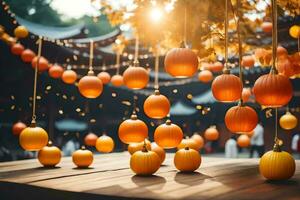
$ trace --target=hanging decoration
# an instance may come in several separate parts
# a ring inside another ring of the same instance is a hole
[[[271,35],[273,24],[272,26],[272,22],[270,22],[266,21],[262,23],[261,26],[262,31],[266,33],[270,33]]]
[[[192,139],[187,136],[186,136],[177,147],[178,150],[188,147],[197,151],[200,149],[195,140]]]
[[[64,83],[69,84],[74,84],[77,79],[77,73],[69,68],[70,69],[68,69],[65,71],[63,73],[61,78]]]
[[[104,133],[104,134],[97,139],[96,143],[96,147],[97,151],[104,153],[109,153],[113,151],[114,149],[115,144],[114,143],[113,139],[109,136]]]
[[[219,136],[219,133],[217,129],[216,130],[216,126],[212,125],[214,126],[211,126],[205,130],[204,134],[204,138],[209,141],[213,141],[218,140]]]
[[[198,133],[194,133],[191,138],[192,139],[194,140],[197,146],[197,149],[202,149],[204,146],[204,141],[203,137],[199,134]]]
[[[27,128],[26,124],[20,121],[18,122],[14,124],[13,123],[12,130],[13,135],[19,136],[22,131],[26,128]]]
[[[198,79],[200,82],[207,83],[211,82],[213,79],[213,73],[211,71],[207,70],[203,70],[201,71],[200,71],[198,75]]]
[[[49,68],[49,63],[47,59],[42,56],[41,57],[35,56],[32,60],[31,62],[32,68],[36,68],[37,67],[39,72],[47,71]],[[39,58],[39,63],[37,63],[37,61]]]
[[[60,66],[56,64],[55,64],[49,68],[48,72],[49,76],[55,79],[57,79],[61,78],[64,72],[64,69]]]
[[[296,25],[294,25],[290,27],[289,32],[290,36],[296,39],[299,39],[300,35],[300,26]]]
[[[147,139],[146,138],[144,142],[134,143],[130,143],[128,146],[128,151],[131,155],[135,153],[137,151],[141,151],[143,148],[145,142],[146,146],[146,149],[150,151],[152,150],[151,146],[151,142]]]
[[[242,100],[244,103],[248,102],[252,94],[251,88],[244,87],[242,91]]]
[[[93,153],[89,150],[88,150],[83,146],[82,145],[81,149],[75,151],[72,155],[72,160],[75,165],[79,168],[88,168],[92,163],[94,158],[93,157]]]
[[[111,84],[116,87],[119,87],[123,85],[124,84],[123,75],[122,77],[119,73],[120,67],[120,53],[118,52],[116,52],[116,74],[112,76],[111,80]]]
[[[279,123],[281,128],[285,130],[291,130],[295,128],[296,126],[297,128],[298,121],[297,117],[287,110],[285,114],[280,117]]]
[[[97,77],[101,80],[104,85],[108,84],[110,82],[111,78],[110,74],[107,72],[103,71],[99,73],[98,73]]]
[[[157,143],[153,142],[151,144],[151,150],[157,154],[160,158],[161,164],[164,162],[166,155],[166,153],[164,149],[156,144]]]
[[[246,55],[248,56],[243,56],[242,59],[241,65],[246,68],[250,68],[254,67],[255,63],[255,59],[253,55]]]
[[[19,43],[16,43],[12,45],[11,48],[11,52],[15,55],[21,55],[24,50],[24,46],[23,45]]]
[[[24,26],[19,26],[15,28],[14,31],[14,35],[18,38],[26,38],[29,34],[29,33],[26,27]]]
[[[38,153],[38,159],[41,164],[46,167],[54,167],[60,162],[62,155],[61,151],[58,147],[54,146],[52,146],[52,142],[50,141],[49,141],[47,146],[43,147]]]
[[[33,59],[34,59],[36,55],[35,54],[32,50],[28,49],[25,49],[21,54],[21,58],[23,62],[27,63],[31,63]]]
[[[250,146],[250,141],[251,143],[249,136],[245,134],[243,134],[239,136],[237,140],[237,145],[242,148],[246,148]]]
[[[177,169],[182,172],[192,172],[196,170],[200,167],[201,161],[201,157],[198,151],[188,147],[186,147],[184,148],[179,150],[175,153],[174,160],[174,164]]]
[[[95,146],[96,144],[96,140],[97,142],[98,137],[97,135],[91,132],[87,134],[84,139],[84,144],[87,146]]]

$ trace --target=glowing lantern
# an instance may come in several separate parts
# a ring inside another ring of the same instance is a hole
[[[26,27],[24,26],[18,26],[16,29],[15,27],[14,34],[17,38],[25,38],[27,37],[29,33]]]
[[[281,127],[282,128],[286,130],[290,130],[295,128],[296,127],[298,123],[298,119],[294,115],[287,111],[284,115],[280,117],[279,123]]]
[[[63,72],[62,77],[62,81],[67,84],[74,84],[77,79],[77,73],[75,71],[71,70],[67,70]]]
[[[112,76],[111,80],[111,84],[116,87],[119,87],[123,85],[124,84],[123,79],[124,78],[120,75],[115,75],[113,76]]]
[[[298,39],[300,36],[300,26],[296,25],[292,25],[294,26],[290,27],[289,32],[290,36],[296,39]]]
[[[203,71],[199,72],[198,76],[198,80],[201,82],[206,83],[211,82],[213,79],[213,75],[211,71],[207,70],[201,70]]]
[[[263,31],[263,32],[267,33],[271,33],[272,31],[272,23],[270,22],[263,22],[261,26],[261,27]]]
[[[96,144],[96,140],[97,142],[98,137],[97,135],[93,133],[90,133],[86,135],[84,139],[84,141],[85,145],[90,146],[95,146]]]
[[[48,71],[49,76],[56,79],[61,78],[62,74],[63,74],[64,70],[61,66],[57,65],[54,65],[50,67]]]
[[[50,141],[49,141],[47,146],[43,147],[38,153],[38,159],[41,164],[46,167],[53,167],[59,163],[61,159],[62,155],[62,154],[59,148],[55,146],[52,146],[52,142]]]
[[[123,75],[123,79],[124,83],[128,88],[133,89],[141,89],[147,86],[149,79],[149,75],[146,69],[143,68],[138,65],[138,62],[136,62],[135,61],[134,66],[130,66],[124,71]]]
[[[105,134],[104,134],[98,138],[96,142],[96,147],[97,151],[105,153],[109,153],[113,151],[114,147],[114,143],[113,139]]]
[[[210,127],[206,129],[204,133],[204,137],[206,140],[213,141],[218,139],[219,137],[219,133],[215,126],[210,126]]]
[[[252,96],[251,88],[243,88],[242,93],[242,98],[243,102],[248,102],[248,99],[249,101],[251,94]]]
[[[93,71],[89,71],[87,75],[80,79],[78,85],[79,93],[80,91],[81,95],[87,98],[96,98],[101,95],[101,94],[103,90],[103,85],[101,81],[98,77],[95,76]]]
[[[28,63],[32,61],[35,56],[36,56],[34,52],[29,49],[25,49],[21,54],[21,57],[22,61]]]
[[[41,56],[39,59],[38,68],[39,71],[45,71],[49,69],[49,63],[47,59]],[[37,58],[37,56],[33,58],[31,62],[32,68],[34,68],[34,70],[37,65],[38,56]]]
[[[20,133],[19,138],[19,142],[21,146],[24,150],[31,151],[36,151],[41,149],[48,144],[48,135],[46,131],[42,128],[41,127],[37,127],[35,123],[33,123],[30,125],[31,126],[26,128]]]
[[[21,55],[24,50],[24,46],[22,44],[18,43],[14,44],[11,46],[11,52],[15,55]]]
[[[151,118],[158,119],[159,119],[163,118],[167,116],[170,110],[170,103],[167,97],[159,93],[159,90],[155,90],[155,94],[150,95],[145,101],[144,104],[144,111],[147,116]]]
[[[243,56],[242,61],[242,63],[241,63],[243,67],[247,67],[250,68],[254,66],[255,62],[255,60],[253,56],[251,55],[246,55],[248,56]]]
[[[239,147],[244,148],[249,147],[250,145],[250,139],[248,135],[245,135],[243,134],[239,136],[237,140],[237,143]]]
[[[101,72],[96,76],[102,81],[102,82],[104,85],[109,83],[111,79],[111,77],[109,73],[107,72],[103,72],[105,71]]]
[[[27,128],[26,124],[25,124],[22,122],[18,122],[14,124],[12,128],[12,131],[14,135],[18,135],[26,128]]]

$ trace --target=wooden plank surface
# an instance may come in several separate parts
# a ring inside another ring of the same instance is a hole
[[[78,199],[82,200],[87,199],[273,199],[300,199],[300,160],[296,161],[296,171],[295,175],[291,180],[282,182],[268,182],[258,173],[258,159],[230,159],[203,157],[200,168],[196,172],[187,174],[178,172],[173,164],[173,158],[174,154],[168,154],[164,164],[155,175],[148,177],[143,177],[137,176],[129,169],[129,161],[130,157],[128,153],[117,153],[96,155],[93,163],[91,167],[87,169],[77,169],[72,162],[70,157],[63,158],[58,167],[51,169],[42,167],[36,159],[32,160],[18,161],[0,163],[0,194],[7,199],[12,199],[26,197],[33,199],[70,199],[74,200]]]

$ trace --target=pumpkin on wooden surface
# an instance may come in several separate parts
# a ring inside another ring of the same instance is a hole
[[[49,141],[47,146],[43,147],[38,153],[38,159],[41,164],[46,167],[53,167],[57,165],[60,161],[62,156],[61,150],[57,147],[56,146],[52,146],[52,142],[50,141]]]
[[[54,64],[56,65],[51,66],[48,71],[49,76],[56,79],[61,78],[62,74],[63,74],[64,70],[61,66]]]
[[[211,71],[207,70],[201,70],[203,71],[199,72],[198,77],[198,79],[200,82],[207,83],[211,82],[213,79],[213,75]]]
[[[204,140],[202,136],[197,133],[194,133],[192,137],[190,138],[193,139],[195,141],[198,149],[202,149],[204,145]]]
[[[48,135],[46,131],[42,128],[41,127],[37,127],[35,123],[33,123],[30,125],[31,126],[24,129],[23,130],[20,134],[19,137],[19,142],[21,146],[24,150],[31,151],[37,151],[41,149],[48,144]]]
[[[12,45],[11,48],[11,52],[15,55],[21,55],[24,50],[24,46],[23,45],[19,43],[16,43]]]
[[[123,85],[124,84],[123,77],[120,75],[116,75],[112,76],[111,80],[111,84],[116,87],[119,87]]]
[[[287,152],[283,151],[281,151],[279,144],[275,144],[273,150],[267,152],[262,156],[260,160],[259,167],[260,174],[264,177],[269,180],[285,180],[289,179],[294,175],[295,171],[295,161],[293,157]]]
[[[241,63],[243,67],[247,67],[250,68],[254,66],[255,62],[255,60],[253,56],[251,55],[246,55],[248,56],[244,56],[242,57],[242,61]]]
[[[95,146],[96,144],[96,140],[97,142],[98,136],[96,134],[92,133],[89,133],[85,136],[84,141],[85,145],[90,146]]]
[[[237,140],[237,143],[239,147],[244,148],[251,146],[250,145],[250,139],[248,135],[244,134],[243,134],[239,136]]]
[[[12,130],[13,135],[20,135],[21,132],[26,128],[27,128],[27,125],[22,122],[18,122],[14,124],[13,123]]]
[[[29,63],[32,62],[33,58],[35,58],[36,54],[31,50],[29,49],[25,49],[21,54],[21,58],[23,62]]]
[[[147,86],[149,79],[149,75],[147,70],[142,67],[141,68],[138,64],[138,62],[135,62],[134,66],[130,66],[124,71],[123,76],[124,85],[131,89],[141,89]]]
[[[216,126],[211,126],[205,130],[204,134],[204,138],[209,141],[213,141],[218,139],[219,137],[219,133],[217,129],[216,130]]]
[[[287,104],[291,99],[293,95],[293,90],[292,85],[289,79],[289,78],[271,71],[269,74],[266,74],[261,76],[256,80],[253,88],[253,92],[255,96],[256,101],[261,105],[268,107],[274,108],[283,106]]]
[[[119,127],[118,132],[119,137],[122,142],[127,144],[141,142],[145,140],[148,136],[148,128],[146,124],[143,121],[138,119],[136,113],[134,112],[131,116],[131,118],[126,120],[121,123]]]
[[[190,77],[194,75],[197,71],[198,67],[198,60],[197,56],[191,49],[187,48],[174,48],[167,52],[164,62],[165,71],[172,76],[179,78]]]
[[[35,67],[37,66],[39,71],[45,71],[49,69],[49,63],[47,59],[42,56],[39,59],[39,63],[37,64],[38,58],[38,56],[36,56],[32,59],[31,64],[33,69],[37,68]]]
[[[154,136],[154,140],[160,147],[168,149],[170,148],[174,148],[178,146],[183,138],[183,133],[181,128],[177,125],[172,123],[171,120],[167,119],[166,123],[160,125],[155,129]]]
[[[243,102],[248,102],[250,98],[251,94],[252,96],[251,88],[243,88],[242,93],[242,98]]]
[[[177,147],[178,150],[181,149],[188,147],[197,151],[199,150],[199,147],[195,141],[195,140],[192,139],[188,137],[187,137],[183,139],[182,140],[181,142]]]
[[[300,36],[300,26],[296,25],[294,25],[290,27],[289,32],[290,36],[296,39],[298,39]]]
[[[201,157],[198,151],[195,150],[188,147],[181,149],[176,152],[174,158],[174,164],[177,169],[182,172],[192,172],[196,170],[200,167],[201,161]]]
[[[77,79],[77,73],[74,71],[69,69],[65,71],[64,71],[62,75],[62,81],[67,84],[74,84]]]
[[[152,150],[151,146],[151,142],[147,139],[144,140],[146,141],[135,143],[130,143],[128,146],[128,151],[131,155],[138,151],[141,151],[143,149],[144,145],[145,142],[146,144],[146,148],[149,152],[150,151]]]
[[[287,111],[283,116],[281,116],[279,121],[280,127],[286,130],[290,130],[295,128],[297,126],[298,122],[298,120],[296,116],[291,113]]]
[[[25,38],[27,37],[29,33],[26,27],[24,26],[19,26],[15,28],[14,31],[14,35],[18,38]]]
[[[153,142],[151,144],[151,151],[155,152],[160,157],[161,165],[164,161],[166,156],[166,153],[164,149],[156,144],[157,143]]]
[[[114,147],[114,143],[113,139],[109,136],[108,136],[105,134],[104,134],[98,138],[96,142],[96,147],[97,151],[104,153],[109,153],[113,151]]]
[[[170,103],[167,97],[161,94],[160,94],[159,90],[155,90],[155,94],[150,95],[145,101],[143,107],[144,107],[144,111],[147,116],[154,119],[161,119],[167,116],[170,110]]]
[[[271,33],[272,31],[272,27],[273,27],[271,22],[266,22],[268,21],[264,22],[261,24],[262,31],[266,33]]]
[[[96,76],[102,81],[102,82],[104,85],[109,83],[111,79],[111,77],[109,73],[107,72],[103,72],[105,71],[101,72]]]
[[[156,153],[152,151],[148,151],[144,145],[144,148],[141,150],[143,151],[138,151],[133,154],[130,159],[130,167],[135,174],[145,176],[154,174],[159,168],[161,164],[161,160],[157,153]]]
[[[103,85],[101,81],[98,77],[95,76],[93,71],[89,71],[87,75],[80,79],[78,84],[78,88],[81,95],[87,98],[91,98],[92,99],[96,98],[100,96],[103,90]]]
[[[83,147],[82,145],[81,149],[75,151],[72,155],[72,160],[75,165],[79,168],[87,168],[92,164],[93,160],[93,153],[89,150],[85,149],[84,145]]]

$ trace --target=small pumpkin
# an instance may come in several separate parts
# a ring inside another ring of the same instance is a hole
[[[74,71],[69,69],[65,71],[64,71],[61,78],[62,78],[62,81],[67,84],[74,84],[77,79],[77,73]]]
[[[204,146],[204,140],[202,136],[196,133],[195,132],[191,138],[192,139],[195,141],[198,149],[202,149]]]
[[[174,160],[174,164],[177,169],[182,172],[192,172],[196,170],[200,167],[201,161],[201,157],[198,151],[195,150],[188,147],[186,147],[184,148],[179,150],[175,153]]]
[[[243,88],[242,93],[242,98],[243,102],[248,102],[252,94],[251,88]]]
[[[290,130],[295,128],[297,126],[298,122],[298,120],[296,116],[295,116],[291,113],[287,111],[283,116],[281,116],[279,121],[280,127],[286,130]]]
[[[211,71],[207,70],[201,70],[203,71],[199,72],[198,77],[198,79],[200,82],[207,83],[211,82],[213,79],[213,75]]]
[[[75,165],[79,168],[87,168],[92,164],[93,160],[93,153],[89,150],[85,149],[84,145],[83,147],[82,145],[81,149],[75,151],[72,155],[72,160]]]
[[[151,142],[147,139],[146,138],[144,142],[134,143],[130,143],[128,146],[128,151],[131,155],[138,151],[141,151],[143,148],[145,142],[146,144],[146,148],[148,151],[152,150],[151,146]]]
[[[250,139],[248,135],[244,134],[243,134],[239,136],[237,140],[237,143],[239,147],[244,148],[251,146],[250,145]]]
[[[128,88],[133,89],[141,89],[147,86],[149,79],[149,75],[147,71],[147,70],[142,67],[141,68],[136,60],[134,63],[134,66],[130,66],[124,71],[123,75],[123,79],[124,83]]]
[[[56,65],[51,66],[48,71],[49,76],[56,79],[61,78],[62,74],[63,75],[64,70],[61,66],[54,64]]]
[[[284,57],[282,58],[278,58],[277,67],[277,71],[278,69],[279,74],[281,74],[285,76],[290,77],[294,75],[295,75],[295,73],[292,61],[291,60],[289,57]]]
[[[35,58],[36,54],[31,50],[29,49],[25,49],[21,54],[21,58],[23,62],[28,63],[32,62],[33,58]]]
[[[38,58],[38,56],[36,56],[32,59],[31,64],[33,69],[37,68],[35,67],[37,66],[39,71],[45,71],[49,69],[49,63],[47,59],[42,56],[39,59],[39,63],[37,64]]]
[[[112,76],[111,80],[111,84],[116,87],[119,87],[123,85],[124,84],[123,77],[120,75],[116,75]]]
[[[96,98],[101,95],[101,94],[103,90],[103,85],[101,81],[98,77],[95,76],[93,71],[89,71],[88,74],[80,79],[78,84],[78,88],[81,95],[87,98],[91,98],[92,99]]]
[[[13,135],[20,135],[21,132],[26,128],[27,128],[27,125],[22,122],[18,121],[20,122],[18,122],[14,124],[13,123],[12,130]]]
[[[271,22],[266,22],[268,21],[264,22],[261,24],[262,31],[266,33],[271,33],[272,31],[272,27],[273,27]]]
[[[156,144],[157,143],[153,142],[151,144],[151,151],[155,152],[160,157],[161,165],[164,161],[166,156],[166,153],[164,149]]]
[[[290,27],[289,32],[290,36],[296,39],[298,39],[300,36],[300,26],[296,25],[294,25]]]
[[[97,76],[102,82],[104,85],[109,83],[111,79],[111,77],[109,73],[104,71],[102,72],[100,72]]]
[[[98,136],[96,134],[92,133],[89,133],[85,136],[84,141],[85,145],[90,146],[95,146],[96,144],[96,140],[97,142]]]
[[[21,55],[24,50],[24,46],[22,44],[18,43],[14,44],[11,46],[11,52],[15,55]]]
[[[27,37],[29,33],[26,27],[24,26],[18,26],[18,27],[14,29],[14,35],[18,38],[25,38]]]
[[[151,118],[157,119],[161,119],[167,116],[170,110],[170,103],[167,97],[161,94],[160,94],[159,90],[155,90],[155,94],[150,95],[145,101],[143,107],[144,107],[144,111],[147,116]]]
[[[219,137],[219,133],[217,129],[216,130],[216,126],[211,126],[205,130],[204,134],[204,138],[209,141],[213,141],[218,139]]]
[[[57,165],[60,161],[62,156],[62,154],[59,148],[55,146],[52,146],[52,142],[50,141],[49,141],[47,146],[43,147],[38,153],[38,159],[41,164],[46,167],[53,167]]]
[[[255,62],[255,60],[253,56],[251,55],[246,55],[248,56],[244,56],[242,57],[242,61],[241,63],[243,67],[252,68],[254,66]]]
[[[182,139],[181,143],[177,146],[178,151],[180,149],[184,149],[182,148],[188,147],[197,151],[199,150],[199,147],[195,141],[195,140],[192,139],[187,136],[186,138]]]
[[[104,134],[98,138],[96,142],[96,147],[97,151],[104,153],[109,153],[113,151],[114,147],[114,143],[113,139],[109,136],[108,136],[105,134]]]

